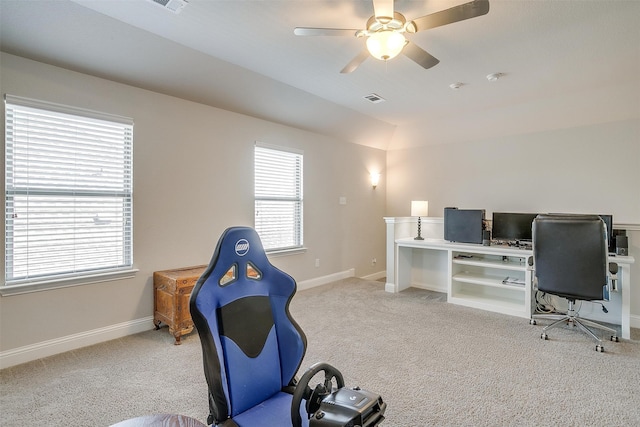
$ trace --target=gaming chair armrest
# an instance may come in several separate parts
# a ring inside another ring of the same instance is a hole
[[[282,387],[281,391],[288,394],[293,394],[295,390],[296,386],[294,385],[287,385],[289,386]]]

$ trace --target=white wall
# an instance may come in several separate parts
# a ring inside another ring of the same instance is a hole
[[[305,245],[309,250],[301,255],[273,258],[272,262],[301,281],[311,281],[353,268],[358,276],[374,275],[385,269],[385,216],[408,216],[411,199],[429,199],[431,216],[441,216],[444,206],[493,210],[590,212],[613,213],[615,223],[640,224],[640,120],[605,124],[459,144],[443,145],[389,152],[367,148],[319,135],[58,68],[7,54],[0,55],[0,92],[128,116],[134,118],[134,244],[135,266],[140,270],[136,278],[0,298],[0,355],[73,339],[136,321],[146,322],[153,312],[152,271],[207,263],[221,232],[228,226],[253,224],[252,148],[255,140],[298,148],[305,151]],[[638,261],[634,266],[631,314],[640,321],[640,227],[631,232],[631,251]],[[369,184],[370,170],[382,171],[382,180],[375,191]],[[347,197],[347,205],[338,205],[340,196]],[[320,259],[320,268],[315,268],[315,259]]]
[[[632,267],[631,313],[633,325],[640,328],[640,119],[620,122],[597,124],[591,126],[519,135],[469,143],[437,145],[405,150],[389,151],[387,155],[387,216],[409,216],[411,200],[428,200],[430,216],[442,217],[444,207],[451,206],[470,209],[485,209],[489,219],[493,211],[590,213],[613,214],[614,224],[629,229],[631,254],[637,261]]]
[[[299,281],[307,281],[354,269],[357,276],[373,275],[384,270],[385,242],[384,212],[386,200],[384,182],[373,191],[369,181],[369,170],[384,171],[386,156],[385,152],[132,87],[2,53],[0,92],[127,116],[134,118],[134,265],[139,269],[136,278],[0,298],[0,353],[84,334],[152,316],[153,305],[152,278],[153,271],[208,263],[221,232],[231,225],[253,225],[253,146],[256,141],[302,149],[305,156],[304,209],[305,254],[272,258],[272,262]],[[340,196],[347,197],[347,205],[339,205]],[[377,258],[377,265],[371,265],[371,258]],[[315,267],[315,259],[320,259],[320,267]]]

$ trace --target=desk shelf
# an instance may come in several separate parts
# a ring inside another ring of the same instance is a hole
[[[523,317],[529,317],[531,313],[530,294],[530,275],[528,271],[526,256],[515,256],[484,253],[480,247],[477,252],[463,252],[451,251],[451,273],[448,298],[449,302],[456,304]],[[512,283],[504,282],[507,278],[518,283]]]
[[[452,276],[453,281],[462,282],[484,286],[506,289],[516,289],[524,292],[525,288],[525,282],[523,278],[518,278],[518,283],[503,282],[507,277],[512,278],[516,276],[481,276],[465,272],[461,272]]]
[[[494,293],[489,295],[477,293],[479,289],[473,288],[456,286],[453,295],[448,302],[456,304],[479,309],[528,318],[529,315],[524,308],[525,304],[525,296],[524,292],[520,292],[518,297],[511,293],[501,293],[503,294]]]
[[[504,257],[492,256],[483,256],[467,254],[453,253],[455,254],[452,260],[453,264],[474,266],[481,267],[493,268],[501,270],[526,271],[526,257],[514,257],[510,256]]]

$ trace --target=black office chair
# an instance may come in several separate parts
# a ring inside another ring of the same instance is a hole
[[[550,319],[555,321],[544,328],[541,334],[542,339],[548,339],[547,331],[566,323],[577,327],[597,342],[596,351],[604,352],[603,342],[589,327],[600,329],[611,333],[611,341],[619,341],[614,329],[586,319],[580,318],[575,306],[576,301],[592,301],[603,300],[608,285],[607,278],[607,249],[605,224],[598,215],[537,215],[532,224],[534,264],[534,290],[564,298],[568,301],[568,313],[556,314],[532,314],[531,324],[536,324],[536,319]]]
[[[209,424],[227,427],[293,427],[350,426],[374,427],[383,422],[386,405],[378,395],[358,388],[345,388],[343,376],[337,369],[325,363],[317,363],[307,370],[298,382],[296,375],[306,350],[306,336],[289,313],[289,304],[296,291],[296,282],[292,277],[270,264],[255,229],[247,227],[233,227],[226,230],[221,236],[209,265],[194,287],[190,299],[190,311],[201,341],[205,374],[209,393]],[[312,390],[308,384],[318,372],[324,372],[324,381]]]

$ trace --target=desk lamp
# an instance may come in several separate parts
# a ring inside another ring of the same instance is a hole
[[[425,217],[428,216],[428,201],[411,201],[411,216],[418,216],[418,235],[413,239],[418,240],[425,240],[421,235],[421,217]]]

